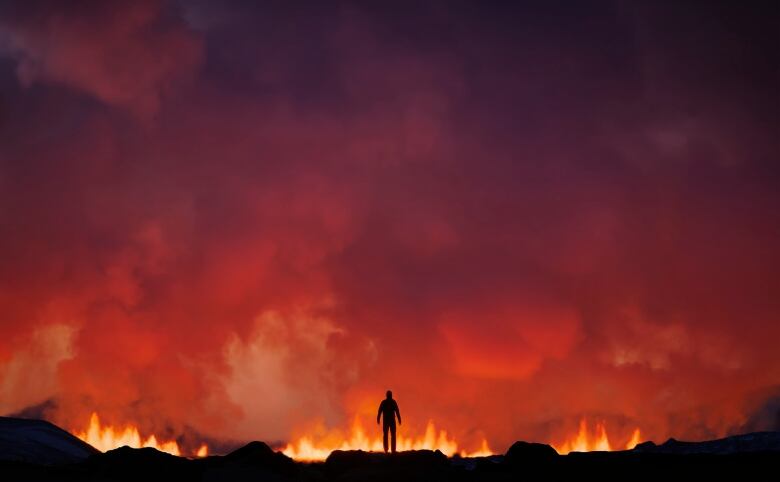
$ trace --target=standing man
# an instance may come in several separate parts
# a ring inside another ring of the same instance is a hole
[[[392,453],[396,453],[396,430],[395,417],[397,416],[399,426],[401,423],[401,418],[399,409],[397,403],[393,398],[392,391],[388,390],[386,393],[386,397],[380,404],[377,416],[377,423],[378,425],[381,417],[383,417],[383,444],[385,453],[388,453],[388,429],[391,434],[391,445]]]

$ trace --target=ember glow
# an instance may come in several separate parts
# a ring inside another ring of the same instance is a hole
[[[606,451],[621,450],[628,450],[632,449],[641,442],[641,433],[639,428],[634,429],[629,440],[625,445],[617,446],[610,442],[607,432],[605,421],[596,422],[592,428],[589,427],[585,418],[581,419],[577,433],[570,435],[565,441],[560,444],[553,444],[553,446],[559,454],[564,455],[573,452]]]
[[[100,448],[152,445],[191,457],[206,439],[211,453],[254,439],[280,445],[295,458],[320,459],[335,448],[378,449],[382,431],[370,420],[387,389],[392,389],[403,413],[400,448],[432,447],[447,453],[503,453],[518,439],[555,445],[560,450],[621,450],[639,441],[698,440],[779,428],[780,380],[780,160],[777,17],[758,2],[550,1],[276,2],[154,0],[112,1],[2,0],[0,4],[0,414],[42,418],[76,431]]]
[[[101,451],[112,450],[124,446],[135,448],[150,447],[177,456],[187,455],[182,453],[177,442],[172,440],[168,441],[158,440],[154,434],[144,438],[140,435],[137,425],[127,425],[121,428],[102,425],[97,413],[92,413],[88,427],[83,431],[74,431],[74,435]],[[208,448],[206,444],[202,444],[192,456],[199,457],[204,457],[208,455]]]
[[[333,450],[358,450],[378,452],[383,452],[382,434],[372,436],[366,432],[359,418],[355,418],[350,430],[346,433],[338,430],[330,430],[320,435],[306,435],[288,445],[281,451],[286,455],[296,460],[307,461],[324,461]],[[403,436],[404,427],[400,425],[397,443],[397,451],[420,450],[438,450],[448,456],[452,456],[458,454],[464,457],[477,457],[488,456],[493,454],[484,438],[479,448],[472,452],[460,449],[457,442],[443,429],[437,431],[433,421],[428,421],[424,433],[419,436]]]

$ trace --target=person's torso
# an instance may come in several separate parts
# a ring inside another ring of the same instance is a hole
[[[389,399],[391,400],[386,399],[381,402],[381,409],[384,418],[387,423],[393,422],[395,419],[394,417],[397,410],[397,405],[395,400]]]

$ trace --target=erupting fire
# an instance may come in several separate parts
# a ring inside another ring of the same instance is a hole
[[[97,413],[92,413],[89,426],[86,431],[74,433],[77,437],[103,452],[123,446],[128,446],[134,448],[150,447],[177,456],[181,456],[181,451],[177,441],[158,441],[154,434],[143,440],[136,426],[130,424],[122,429],[116,429],[111,426],[102,426]],[[197,457],[204,457],[208,455],[208,447],[203,443],[193,455]]]
[[[349,436],[345,437],[340,431],[334,430],[330,431],[325,435],[316,439],[309,436],[302,437],[297,442],[288,444],[283,450],[284,454],[296,460],[305,461],[324,461],[333,450],[358,450],[382,452],[383,446],[381,434],[372,438],[366,435],[360,420],[356,418],[352,426]],[[445,430],[437,431],[432,421],[428,421],[424,436],[415,438],[402,436],[399,432],[397,440],[397,451],[418,450],[439,450],[447,456],[458,454],[465,457],[471,457],[488,456],[493,454],[488,446],[487,441],[483,439],[480,448],[473,452],[459,450],[457,442],[448,436]]]
[[[570,452],[603,451],[610,451],[615,450],[609,440],[607,434],[604,422],[597,422],[595,428],[594,432],[589,431],[586,420],[582,419],[579,425],[579,430],[577,434],[570,437],[566,441],[559,445],[552,445],[559,454],[564,455]],[[631,437],[624,449],[629,450],[634,448],[641,440],[641,434],[638,427],[633,432]]]

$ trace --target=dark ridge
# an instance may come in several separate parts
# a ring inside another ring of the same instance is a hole
[[[86,459],[92,455],[99,454],[98,450],[73,435],[51,423],[43,420],[25,419],[6,417],[0,417],[0,460],[20,462],[41,465],[51,465],[75,463]]]
[[[538,481],[579,479],[608,481],[713,480],[776,480],[780,463],[780,432],[760,432],[703,442],[680,442],[672,439],[661,445],[646,442],[629,451],[572,453],[561,457],[548,445],[518,441],[503,455],[476,458],[448,457],[438,451],[421,450],[388,454],[359,451],[334,451],[324,463],[298,463],[262,442],[252,442],[226,455],[194,459],[173,456],[151,448],[135,449],[124,447],[102,453],[48,422],[0,417],[0,478],[4,481],[129,481],[166,480],[231,481],[386,481]]]
[[[186,459],[161,451],[151,447],[139,448],[132,448],[128,446],[123,446],[116,449],[94,455],[88,460],[92,463],[107,464],[151,464],[180,463],[186,461]]]
[[[450,464],[448,458],[440,451],[423,450],[399,452],[394,454],[360,451],[342,451],[338,450],[332,452],[325,462],[325,474],[329,477],[336,480],[377,480],[377,476],[384,480],[411,481],[448,480],[455,476],[457,472],[455,467]]]
[[[643,453],[688,454],[728,454],[771,451],[780,452],[780,432],[757,432],[741,435],[737,435],[715,440],[698,442],[692,442],[678,441],[672,438],[659,446],[649,441],[638,445],[632,451]]]

